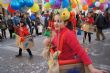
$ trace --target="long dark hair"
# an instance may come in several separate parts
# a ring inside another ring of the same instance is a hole
[[[70,30],[73,30],[73,25],[71,21],[66,21],[67,23],[66,27]]]

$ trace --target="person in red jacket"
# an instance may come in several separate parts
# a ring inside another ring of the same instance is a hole
[[[53,15],[55,14],[51,13],[49,16],[48,25],[48,29],[53,30],[54,30],[54,22]]]
[[[92,73],[104,73],[104,72],[103,70],[99,70],[94,67],[91,60],[87,54],[84,49],[80,44],[75,33],[74,33],[70,30],[67,28],[66,27],[63,20],[60,18],[60,14],[56,14],[54,18],[54,25],[56,32],[56,34],[53,38],[51,43],[53,48],[50,49],[54,51],[52,52],[59,51],[60,51],[60,54],[58,56],[58,60],[72,60],[77,59],[77,63],[78,62],[82,62],[86,67],[87,65],[87,67],[90,71]],[[61,65],[60,61],[59,64]],[[48,72],[51,73],[53,72]],[[76,57],[77,55],[77,58]]]
[[[20,21],[19,26],[17,29],[18,31],[17,30],[18,34],[17,35],[19,36],[20,42],[24,42],[25,41],[25,37],[30,35],[30,34],[26,26],[25,27],[25,23],[22,21]],[[22,56],[22,49],[25,49],[20,47],[19,48],[19,54],[15,56],[18,57]],[[30,48],[26,48],[26,49],[30,56],[31,59],[33,56],[31,51]]]
[[[91,15],[91,13],[89,13],[88,12],[87,17],[83,18],[81,16],[81,18],[85,23],[87,25],[84,25],[86,30],[84,30],[84,34],[83,43],[85,43],[86,37],[88,34],[88,39],[90,44],[91,42],[91,30],[90,29],[92,24],[93,26],[94,20],[94,19]]]

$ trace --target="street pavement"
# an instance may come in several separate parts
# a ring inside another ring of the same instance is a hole
[[[15,44],[15,40],[13,39],[9,39],[9,35],[7,31],[8,38],[4,40],[1,42],[0,43],[0,73],[47,73],[47,64],[46,60],[43,59],[41,55],[42,49],[43,51],[43,46],[42,41],[45,37],[41,35],[42,36],[38,36],[34,37],[35,45],[31,50],[32,50],[33,55],[34,55],[32,59],[30,59],[28,54],[24,49],[23,54],[23,56],[19,58],[16,58],[15,55],[18,54],[18,49]],[[82,46],[88,48],[89,48],[88,53],[88,54],[91,58],[93,62],[93,63],[97,68],[106,70],[110,72],[110,52],[109,54],[110,50],[110,29],[106,29],[108,30],[104,30],[105,36],[106,36],[106,40],[100,41],[95,41],[95,32],[92,36],[92,42],[89,44],[87,41],[86,44],[83,44],[82,41],[83,36],[83,32],[82,31],[82,35],[78,35],[78,39]]]

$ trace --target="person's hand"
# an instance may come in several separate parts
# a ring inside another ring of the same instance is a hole
[[[50,42],[50,38],[45,38],[43,41],[44,46],[47,47],[48,47],[51,41]]]
[[[91,73],[109,73],[107,71],[96,69],[95,68],[91,70]]]
[[[109,73],[107,71],[96,69],[91,63],[89,66],[88,64],[88,69],[89,69],[91,73]]]
[[[80,16],[79,14],[79,18],[82,18],[81,14]]]
[[[46,27],[50,30],[53,28],[50,27]]]

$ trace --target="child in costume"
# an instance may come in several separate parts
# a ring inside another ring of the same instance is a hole
[[[82,26],[84,33],[83,43],[85,43],[86,37],[88,34],[89,43],[91,43],[91,31],[92,33],[91,29],[94,23],[94,19],[91,15],[91,13],[88,13],[86,18],[82,18],[81,16],[81,19],[85,21],[85,25],[84,23]]]
[[[47,48],[48,51],[49,49],[50,53],[48,52],[47,56],[48,55],[47,59],[50,61],[48,62],[49,68],[48,73],[68,73],[69,70],[72,69],[71,66],[71,64],[75,64],[76,65],[77,63],[81,63],[85,65],[89,70],[92,73],[103,73],[106,71],[96,69],[93,65],[92,62],[89,57],[85,51],[81,46],[78,41],[75,33],[74,33],[68,29],[66,27],[64,23],[64,21],[68,19],[69,18],[69,13],[67,9],[63,10],[66,12],[62,12],[60,16],[60,14],[56,14],[54,17],[54,26],[56,31],[56,35],[54,37],[47,39],[45,39],[44,43]],[[63,70],[63,68],[67,67],[68,65],[68,70]],[[68,13],[68,14],[64,14],[67,13]],[[83,73],[85,72],[80,72]],[[51,47],[50,45],[51,43]]]
[[[33,45],[29,46],[30,44],[31,43],[26,43],[26,41],[30,34],[26,26],[25,27],[25,23],[22,21],[20,21],[19,26],[20,27],[16,27],[16,31],[17,33],[16,38],[17,36],[16,40],[16,44],[19,48],[19,54],[15,56],[18,57],[22,56],[22,50],[25,49],[26,49],[30,56],[31,59],[33,57],[32,53],[30,49],[32,46]],[[23,47],[26,45],[27,44],[27,47]],[[29,39],[28,38],[28,40],[29,40]],[[24,46],[24,44],[25,44],[25,45]]]

